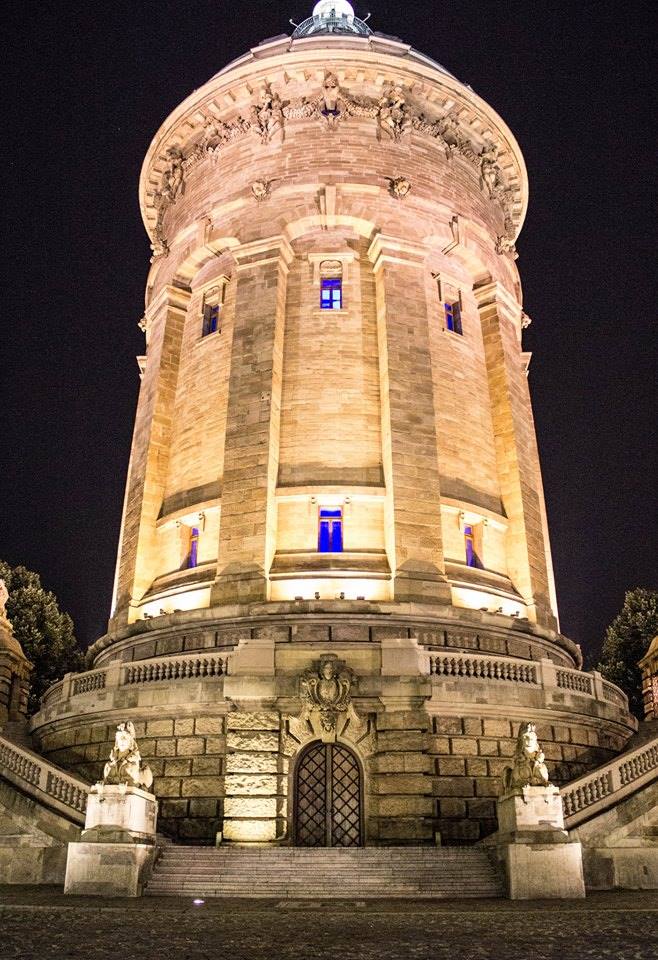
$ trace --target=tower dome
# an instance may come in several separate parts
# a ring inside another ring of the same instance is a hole
[[[355,16],[353,6],[346,0],[321,0],[314,7],[312,16],[297,26],[293,34],[293,38],[305,37],[315,34],[340,33],[368,36],[371,32],[365,21]]]
[[[146,337],[110,624],[91,650],[93,669],[52,688],[31,727],[41,750],[91,778],[112,745],[105,741],[113,723],[133,719],[162,804],[158,827],[176,839],[290,843],[393,844],[474,841],[496,829],[494,801],[504,756],[512,756],[520,722],[539,722],[552,774],[558,783],[610,756],[633,728],[622,692],[583,672],[579,647],[559,632],[547,524],[522,337],[527,325],[515,248],[527,206],[527,176],[521,150],[505,122],[472,89],[404,42],[369,30],[346,2],[320,3],[293,35],[263,42],[223,69],[176,108],[157,131],[143,164],[139,201],[153,252],[141,325]],[[324,776],[315,814],[306,806],[313,769]],[[344,822],[326,806],[326,796],[345,796]],[[347,773],[341,784],[331,782],[334,761]]]

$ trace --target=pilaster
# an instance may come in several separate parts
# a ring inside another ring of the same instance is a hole
[[[132,446],[118,567],[114,616],[119,624],[130,619],[129,606],[139,602],[150,586],[157,572],[156,522],[164,495],[172,432],[172,425],[183,329],[191,293],[189,289],[166,286],[150,306],[145,319],[149,334],[147,361],[141,385]]]
[[[522,309],[499,283],[495,282],[475,287],[474,292],[480,313],[490,394],[501,497],[509,524],[507,538],[507,564],[510,578],[523,597],[532,619],[554,630],[557,625],[552,599],[552,581],[537,446],[527,380],[519,342],[517,324]]]
[[[287,276],[293,253],[284,237],[278,236],[238,247],[232,251],[238,263],[235,314],[230,370],[217,576],[211,599],[211,604],[244,603],[267,600],[268,572],[275,548],[276,526],[275,490],[278,472],[283,349]]]
[[[382,454],[387,492],[386,543],[391,568],[394,572],[394,599],[399,602],[429,601],[450,603],[449,587],[446,580],[441,533],[439,473],[428,321],[425,290],[425,252],[422,247],[396,238],[377,235],[369,250],[376,278],[377,316],[382,427]]]

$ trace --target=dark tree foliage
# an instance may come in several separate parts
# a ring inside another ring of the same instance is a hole
[[[31,676],[29,711],[33,714],[39,707],[40,698],[49,686],[68,672],[83,669],[84,656],[75,637],[73,622],[69,615],[60,611],[55,595],[42,586],[39,575],[21,566],[13,567],[0,559],[0,579],[4,579],[9,593],[7,604],[7,615],[13,627],[15,637],[21,645],[25,655],[34,666]]]
[[[642,588],[637,588],[626,593],[623,608],[607,629],[602,649],[601,660],[597,668],[605,678],[618,685],[628,696],[631,710],[639,719],[643,719],[643,709],[641,689],[641,673],[637,664],[647,651],[652,640],[658,633],[658,592]]]

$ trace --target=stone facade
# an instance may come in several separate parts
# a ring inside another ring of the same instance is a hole
[[[343,744],[359,773],[361,843],[470,843],[495,829],[495,795],[520,722],[536,719],[555,782],[567,781],[617,752],[635,727],[622,694],[595,674],[583,674],[579,648],[559,633],[547,524],[522,342],[524,316],[514,243],[526,214],[527,184],[523,158],[510,130],[488,105],[441,67],[397,41],[346,20],[342,31],[327,33],[318,18],[295,35],[263,43],[219,73],[181,105],[159,130],[144,161],[139,198],[154,252],[143,321],[146,343],[109,630],[91,649],[91,671],[52,687],[31,726],[37,742],[49,759],[93,781],[108,751],[116,723],[130,718],[153,774],[162,830],[180,840],[295,843],[301,759],[312,743]],[[352,677],[349,708],[335,710],[333,734],[306,713],[301,679],[332,655]],[[342,550],[318,550],[320,509],[342,511]],[[321,286],[328,276],[343,284],[337,309],[321,308]]]

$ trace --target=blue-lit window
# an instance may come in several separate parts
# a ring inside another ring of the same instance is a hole
[[[343,546],[342,509],[327,509],[321,508],[319,515],[319,525],[318,552],[343,552]]]
[[[199,531],[198,527],[191,527],[190,530],[189,546],[187,560],[187,566],[189,569],[196,568],[198,564]]]
[[[474,527],[471,525],[464,525],[464,532],[466,563],[469,567],[473,567],[482,569],[483,565],[476,551],[476,546],[475,542],[476,536]]]
[[[323,277],[321,280],[321,309],[342,309],[342,278],[332,277]]]
[[[459,301],[454,301],[450,302],[445,302],[444,307],[446,328],[451,331],[459,335],[463,335],[461,314],[461,306]]]
[[[206,336],[221,331],[221,305],[218,303],[208,303],[204,305],[203,320],[202,336]]]

